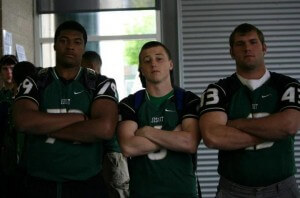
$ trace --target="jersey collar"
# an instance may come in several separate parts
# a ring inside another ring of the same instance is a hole
[[[252,91],[253,91],[263,85],[270,77],[270,73],[266,68],[266,71],[264,75],[259,79],[246,79],[241,76],[238,73],[237,76],[238,78],[242,84],[246,86]]]
[[[61,79],[60,78],[56,72],[55,67],[52,67],[53,75],[54,73],[54,78],[57,80]],[[77,74],[74,79],[75,80],[77,80],[78,79],[82,69],[82,67],[80,67]]]

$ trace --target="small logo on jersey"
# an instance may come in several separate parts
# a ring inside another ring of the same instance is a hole
[[[164,110],[167,112],[176,112],[174,110],[166,109]]]
[[[61,105],[70,105],[70,100],[72,99],[61,99]]]
[[[160,117],[152,117],[151,122],[153,124],[162,123],[164,119],[164,117],[162,116]]]
[[[74,95],[77,95],[82,93],[86,90],[81,90],[83,91],[74,91]]]
[[[271,96],[271,94],[266,94],[268,95],[262,95],[262,98],[265,98]]]
[[[258,105],[259,104],[252,104],[252,109],[255,110],[257,109]]]

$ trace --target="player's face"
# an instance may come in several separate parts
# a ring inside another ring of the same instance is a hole
[[[57,64],[63,67],[75,67],[80,66],[83,53],[84,53],[85,47],[83,36],[84,35],[80,32],[75,30],[63,30],[57,38],[57,40],[54,46],[55,52],[56,50],[56,56]]]
[[[252,31],[245,34],[235,34],[234,39],[233,47],[230,50],[231,56],[236,62],[238,72],[240,70],[245,72],[252,71],[257,69],[264,68],[264,55],[266,51],[266,45],[261,43],[256,32]]]
[[[12,83],[13,75],[13,71],[12,73],[14,65],[3,65],[1,68],[1,76],[4,82],[7,83]]]
[[[170,77],[170,72],[173,68],[173,63],[169,58],[166,52],[163,47],[159,46],[155,47],[143,50],[141,54],[141,62],[140,67],[142,74],[145,78],[147,83],[151,83],[155,84],[163,82],[171,82]]]

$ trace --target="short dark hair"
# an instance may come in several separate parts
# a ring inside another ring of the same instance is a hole
[[[87,40],[87,34],[85,28],[79,23],[75,21],[71,20],[67,21],[66,21],[60,24],[57,28],[55,32],[54,42],[56,43],[57,40],[59,35],[60,35],[61,31],[66,30],[73,30],[81,32],[83,35],[84,43],[86,46]]]
[[[147,49],[154,47],[158,47],[158,46],[162,47],[165,51],[170,61],[172,59],[171,56],[171,54],[169,50],[165,45],[160,42],[156,41],[150,41],[146,43],[145,43],[142,47],[139,54],[139,69],[138,67],[139,75],[140,79],[143,87],[146,88],[146,80],[144,76],[142,74],[140,68],[141,62],[142,64],[141,56],[142,52]],[[173,70],[174,69],[170,70],[170,75],[172,86],[174,83]]]
[[[0,60],[0,68],[1,70],[2,66],[7,65],[14,65],[18,63],[17,57],[14,55],[4,55]]]
[[[230,36],[229,41],[230,47],[233,47],[234,41],[234,36],[237,34],[242,34],[242,35],[252,31],[255,31],[257,33],[258,37],[262,44],[265,44],[265,41],[264,36],[261,30],[259,29],[255,26],[251,24],[245,23],[238,25],[233,31]]]
[[[85,51],[84,55],[83,53],[82,59],[86,60],[90,60],[90,61],[99,63],[100,67],[102,64],[102,60],[100,56],[97,52],[93,51]]]
[[[25,61],[21,61],[14,66],[13,71],[13,78],[17,85],[18,85],[24,81],[27,76],[31,76],[35,74],[37,72],[37,68],[31,62]]]

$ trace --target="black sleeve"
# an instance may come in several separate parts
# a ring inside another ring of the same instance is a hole
[[[207,87],[207,89],[203,92],[201,96],[200,111],[200,116],[205,113],[207,112],[214,111],[221,111],[226,112],[229,102],[236,91],[242,86],[238,78],[237,77],[236,73],[235,73],[230,76],[223,79],[220,79],[217,83],[211,84]]]
[[[189,91],[186,91],[184,97],[184,101],[182,113],[182,120],[186,118],[192,118],[199,119],[199,115],[200,99],[197,95]]]
[[[38,106],[39,104],[39,94],[38,87],[35,80],[33,78],[29,77],[28,77],[19,85],[17,94],[15,98],[15,102],[16,101],[20,99],[29,99],[36,103]]]
[[[285,76],[281,76],[281,79],[279,80],[277,79],[278,86],[275,88],[279,89],[280,99],[280,111],[291,108],[294,109],[300,110],[300,83],[295,79]]]
[[[214,111],[224,111],[225,113],[226,107],[226,96],[225,89],[224,89],[218,84],[210,84],[206,90],[202,93],[200,107],[200,115],[201,115],[207,112]]]
[[[98,76],[99,80],[98,78],[97,83],[94,95],[94,100],[102,98],[110,99],[116,102],[118,102],[118,94],[115,81],[114,79],[103,77],[105,76]]]
[[[123,99],[119,104],[119,121],[123,121],[130,120],[137,122],[137,113],[135,109],[134,108],[134,95],[129,95],[129,96]]]

